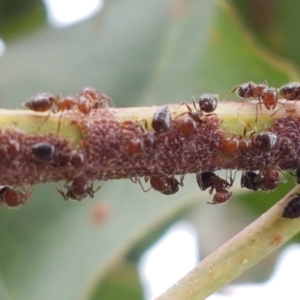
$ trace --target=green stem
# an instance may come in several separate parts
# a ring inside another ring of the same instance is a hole
[[[202,261],[190,272],[163,294],[155,300],[186,300],[205,299],[210,295],[228,283],[254,265],[295,235],[300,229],[300,218],[296,219],[285,219],[281,217],[284,208],[289,199],[287,199],[290,195],[300,192],[300,185],[297,185],[294,189],[270,209],[242,231]]]
[[[151,125],[153,117],[158,107],[111,108],[107,109],[94,109],[89,115],[84,115],[75,110],[71,110],[61,113],[35,113],[31,111],[0,110],[0,167],[7,171],[0,173],[0,185],[33,185],[46,182],[71,181],[79,175],[88,181],[159,176],[170,176],[222,169],[255,170],[263,171],[270,169],[296,169],[300,161],[298,155],[300,148],[299,134],[300,120],[297,113],[298,105],[288,105],[295,109],[295,113],[286,116],[284,108],[272,116],[273,111],[259,110],[258,121],[254,122],[257,115],[257,101],[231,102],[219,102],[214,114],[192,115],[189,110],[196,111],[192,104],[168,104],[171,115],[171,128],[163,133],[154,132]],[[266,150],[259,148],[255,137],[262,131],[272,131],[278,138],[278,146]],[[53,157],[46,160],[40,160],[32,150],[39,143],[51,144],[54,150]],[[247,148],[237,148],[241,141],[246,143]]]

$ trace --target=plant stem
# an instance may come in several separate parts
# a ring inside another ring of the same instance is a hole
[[[168,105],[172,120],[170,129],[162,133],[155,132],[152,128],[152,119],[158,107],[94,109],[88,116],[72,110],[60,114],[36,113],[30,111],[0,110],[0,166],[7,171],[0,173],[0,185],[32,185],[46,182],[71,181],[78,176],[84,177],[87,181],[158,176],[170,176],[222,169],[256,170],[263,171],[267,169],[294,169],[298,167],[300,160],[298,156],[300,149],[300,120],[297,115],[298,103],[285,106],[294,108],[296,112],[286,116],[284,108],[271,117],[272,111],[259,110],[258,121],[255,122],[257,111],[257,101],[245,101],[242,108],[241,102],[220,102],[217,109],[213,114],[204,114],[196,117],[190,113],[188,108],[195,112],[194,106],[185,104],[176,104]],[[46,161],[38,158],[32,150],[37,143],[47,143],[52,145],[55,150],[52,158]],[[273,132],[278,140],[275,147],[268,149],[260,149],[257,137],[261,131]]]
[[[285,219],[281,217],[284,208],[290,195],[300,192],[300,185],[297,185],[294,189],[283,198],[270,209],[242,231],[202,261],[190,272],[163,294],[155,300],[186,300],[205,299],[214,292],[230,282],[287,241],[300,230],[300,218],[296,219]]]

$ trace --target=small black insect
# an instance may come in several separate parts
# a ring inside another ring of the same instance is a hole
[[[211,188],[212,191],[214,188],[214,180],[216,180],[217,176],[214,172],[207,171],[205,172],[204,172],[196,174],[196,178],[198,185],[199,186],[201,190],[205,191],[206,189]]]
[[[167,105],[161,106],[163,107],[158,108],[153,117],[152,123],[152,127],[156,133],[163,133],[169,131],[171,127],[171,121],[172,123],[171,114]]]
[[[291,196],[294,198],[288,202],[283,211],[282,216],[284,218],[292,219],[300,217],[300,194],[297,193]]]
[[[31,148],[33,154],[39,159],[46,162],[50,162],[53,158],[55,151],[55,146],[46,142],[39,142],[41,143],[34,144]]]
[[[242,173],[241,182],[241,186],[242,188],[246,188],[257,192],[260,187],[260,176],[256,173],[252,171],[249,171],[243,174]]]

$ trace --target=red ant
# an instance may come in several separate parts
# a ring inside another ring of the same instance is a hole
[[[0,186],[0,204],[4,203],[8,206],[11,207],[16,207],[20,205],[21,204],[25,204],[27,201],[31,196],[33,192],[32,189],[30,192],[27,188],[23,187],[24,192],[19,192],[21,191],[16,190],[9,186]]]
[[[92,110],[90,109],[103,108],[107,108],[111,106],[115,106],[113,100],[106,95],[92,87],[86,87],[81,90],[81,92],[77,95],[78,101],[78,102],[82,104],[82,106],[86,105],[86,114],[90,112]]]
[[[161,176],[157,176],[145,177],[145,182],[151,181],[150,182],[150,188],[146,189],[143,186],[139,178],[131,178],[131,180],[135,183],[139,183],[143,191],[146,192],[150,191],[152,188],[157,191],[163,194],[168,195],[174,194],[179,191],[179,186],[183,186],[183,182],[184,176],[181,176],[180,181],[177,180],[174,176],[170,176],[160,175]]]
[[[179,181],[173,176],[151,176],[150,179],[150,184],[153,189],[163,194],[168,195],[174,194],[178,192],[180,186],[183,186],[183,181],[184,177],[182,176]]]
[[[213,194],[212,193],[215,188],[216,192],[216,193],[213,198],[213,202],[206,202],[209,204],[216,204],[223,203],[229,200],[229,199],[232,195],[232,192],[228,191],[227,189],[233,185],[234,180],[235,179],[230,176],[230,182],[227,181],[221,178],[214,173],[215,172],[213,172],[208,171],[196,174],[196,178],[199,188],[204,191],[210,187],[209,194]]]
[[[258,116],[258,105],[264,104],[267,110],[271,110],[275,109],[276,105],[277,105],[278,101],[276,90],[275,88],[270,87],[269,88],[267,83],[266,81],[262,84],[257,84],[253,82],[244,83],[244,84],[236,86],[231,90],[224,100],[224,101],[228,99],[230,95],[236,91],[237,89],[237,92],[238,96],[239,96],[245,100],[251,98],[258,98],[258,102],[256,105],[256,109],[257,113],[256,117],[255,122],[257,122]]]
[[[61,100],[60,95],[56,97],[50,94],[44,93],[40,93],[30,99],[24,103],[24,106],[29,109],[37,112],[41,112],[52,111],[53,113],[62,112],[68,110],[75,109],[73,108],[77,107],[79,111],[83,110],[82,112],[86,111],[85,110],[85,105],[79,105],[77,100],[73,97],[67,97]],[[48,115],[38,129],[40,129],[43,125],[49,118],[50,116],[50,112]],[[61,115],[59,119],[58,132],[59,133],[62,114]],[[56,108],[53,107],[56,106]]]
[[[46,93],[42,93],[38,94],[30,99],[24,103],[24,106],[29,109],[38,112],[42,112],[51,111],[54,113],[62,112],[73,109],[73,111],[76,107],[78,111],[87,116],[93,108],[101,108],[106,107],[107,103],[113,101],[105,95],[91,87],[87,87],[80,92],[77,98],[72,97],[68,97],[62,98],[59,95],[56,97],[51,94]],[[39,127],[39,130],[43,124],[47,121],[50,116],[50,112],[44,121]],[[60,129],[60,122],[62,115],[62,113],[59,120],[58,133]]]
[[[63,196],[64,200],[68,200],[69,198],[75,200],[81,200],[87,197],[88,195],[93,198],[94,194],[102,187],[103,183],[95,190],[93,188],[93,184],[89,185],[87,180],[85,178],[81,177],[77,177],[68,184],[63,185],[67,188],[67,192],[66,193],[61,189],[56,188],[59,193]]]

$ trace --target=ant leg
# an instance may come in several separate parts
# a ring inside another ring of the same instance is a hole
[[[257,123],[258,119],[258,112],[259,114],[258,109],[258,104],[260,107],[260,111],[262,114],[262,108],[261,107],[263,103],[260,98],[261,97],[258,97],[258,101],[259,101],[256,105],[256,116],[255,123]]]
[[[206,202],[207,204],[216,205],[217,203],[214,198],[215,197],[214,195],[212,202]]]
[[[37,129],[39,131],[42,127],[47,121],[49,118],[51,114],[51,111],[50,111],[44,120],[39,126]]]
[[[93,189],[93,193],[95,193],[104,185],[105,181],[105,179],[94,191]],[[92,185],[93,187],[93,184]]]
[[[22,192],[23,199],[22,204],[25,204],[31,197],[33,193],[34,189],[32,186],[31,190],[27,187],[24,185],[22,185],[23,193]]]
[[[243,108],[245,102],[247,98],[249,98],[251,88],[250,90],[250,84],[248,84],[248,88],[244,96],[241,108]]]
[[[193,105],[196,111],[197,111],[197,106],[196,105],[195,98],[193,95],[192,98]],[[190,109],[190,111],[191,111],[191,110]]]
[[[67,201],[69,198],[68,194],[65,193],[62,189],[61,182],[60,184],[60,188],[56,188],[58,187],[55,185],[54,185],[57,191],[61,194],[65,201]]]
[[[222,100],[222,102],[228,100],[228,99],[239,87],[240,86],[235,86],[229,93],[225,98],[225,99]]]
[[[252,135],[256,133],[257,132],[253,130],[252,127],[249,123],[245,124],[244,122],[240,120],[239,114],[238,113],[238,118],[240,123],[244,126],[243,134],[243,138],[245,138],[247,134],[247,130],[250,129],[252,130],[251,135],[250,133],[250,137],[254,136]]]
[[[152,186],[149,186],[151,187],[146,190],[145,189],[142,184],[139,178],[137,178],[137,181],[141,187],[144,192],[147,192],[151,190],[152,188]]]
[[[131,176],[130,180],[134,183],[137,183],[137,179],[138,181],[137,177],[132,178]]]
[[[180,104],[179,107],[179,108],[183,105],[185,105],[187,107],[188,111],[186,112],[184,112],[175,117],[175,119],[176,119],[182,116],[183,115],[187,114],[192,113],[192,110],[190,106],[185,102],[184,102]],[[196,109],[195,103],[194,99],[193,101],[193,104]]]
[[[185,175],[180,175],[180,181],[178,183],[182,188],[183,186],[183,181],[185,177]]]
[[[271,117],[275,115],[279,110],[285,106],[288,101],[287,99],[286,102],[282,104],[283,103],[279,103],[283,105],[280,107],[280,108],[270,115]],[[294,106],[296,102],[296,101],[295,99]]]
[[[61,124],[61,120],[63,115],[63,111],[62,111],[59,117],[58,125],[57,136],[59,135]]]

